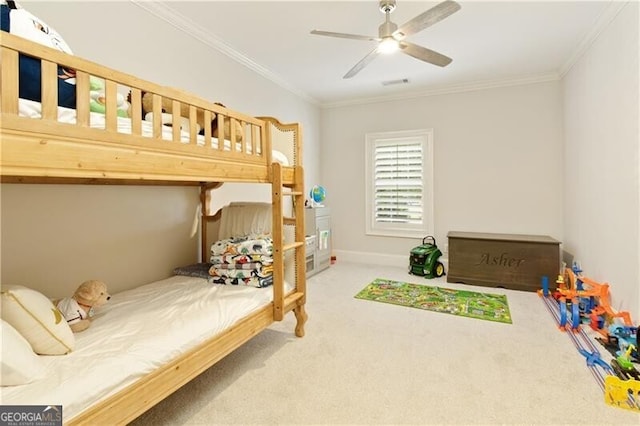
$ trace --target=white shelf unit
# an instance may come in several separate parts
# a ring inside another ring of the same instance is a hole
[[[327,207],[316,207],[305,209],[305,233],[307,236],[306,254],[307,278],[329,267],[331,262],[331,228],[330,209]]]

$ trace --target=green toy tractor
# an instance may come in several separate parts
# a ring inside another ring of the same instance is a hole
[[[445,273],[444,266],[439,260],[443,253],[438,249],[434,236],[428,236],[423,239],[423,244],[412,249],[410,253],[410,258],[409,273],[414,275],[423,276],[427,278],[442,277]]]

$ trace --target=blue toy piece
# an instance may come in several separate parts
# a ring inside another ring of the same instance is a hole
[[[543,276],[542,279],[542,292],[544,297],[548,297],[550,295],[549,290],[549,280],[548,276]]]
[[[567,309],[566,302],[563,301],[559,303],[560,317],[559,326],[562,328],[566,327],[567,321]]]
[[[617,337],[618,347],[617,356],[621,356],[629,347],[633,347],[631,354],[632,354],[631,359],[638,359],[637,349],[638,339],[638,327],[634,327],[617,324],[614,324],[609,327],[609,335]]]
[[[602,359],[600,354],[596,351],[592,352],[582,348],[578,348],[579,353],[585,357],[587,366],[590,367],[597,365],[599,366],[611,374],[614,374],[613,370],[609,364]]]
[[[573,262],[572,266],[571,268],[574,273],[574,274],[579,275],[584,271],[580,268],[580,266],[577,262]]]
[[[579,304],[575,298],[572,302],[572,329],[577,330],[579,327],[581,322],[579,308]]]

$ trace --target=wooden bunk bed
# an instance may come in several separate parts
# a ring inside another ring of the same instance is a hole
[[[202,207],[202,236],[207,235],[207,224],[215,217],[208,210],[210,192],[224,182],[251,182],[270,183],[272,188],[272,228],[274,267],[271,303],[239,321],[223,332],[191,349],[125,388],[64,421],[69,424],[122,424],[131,421],[209,367],[292,310],[297,320],[295,335],[303,337],[306,318],[305,305],[304,200],[301,127],[297,124],[283,124],[272,118],[257,118],[237,112],[178,90],[161,86],[43,46],[3,32],[0,38],[0,137],[1,143],[0,174],[3,183],[111,184],[200,186]],[[18,88],[19,76],[19,54],[39,58],[42,70],[41,110],[39,118],[26,117],[21,112]],[[76,70],[76,107],[73,121],[60,123],[57,93],[57,66]],[[153,93],[153,122],[146,122],[138,108],[132,108],[130,118],[117,117],[115,94],[130,90],[132,105],[139,105],[144,92]],[[105,82],[106,110],[98,127],[89,106],[89,78],[100,78]],[[292,290],[286,291],[284,284],[284,256],[292,250],[295,260],[295,281]],[[216,139],[205,125],[203,136],[197,133],[197,114],[204,114],[205,123],[217,116],[219,132]],[[168,99],[173,104],[172,128],[161,125],[161,104]],[[272,161],[272,150],[276,144],[279,151],[286,151],[291,163],[287,166]],[[290,218],[283,215],[283,197],[292,197],[293,213]],[[179,112],[185,104],[189,112],[188,126],[181,129]],[[285,244],[284,229],[287,225],[294,227],[294,241]],[[244,134],[241,142],[229,142],[239,140],[234,123],[239,123]],[[202,255],[205,262],[208,251],[207,243],[203,237]],[[131,128],[122,132],[122,120],[126,120]],[[229,135],[225,135],[225,122],[231,123]]]

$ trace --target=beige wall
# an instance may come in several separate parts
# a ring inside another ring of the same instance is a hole
[[[636,324],[640,316],[640,165],[639,94],[639,10],[637,2],[629,2],[571,69],[564,79],[565,150],[564,171],[565,200],[564,209],[565,247],[581,264],[585,275],[597,281],[610,283],[614,310],[629,310]]]
[[[434,132],[434,170],[435,236],[440,248],[446,248],[446,236],[449,231],[466,231],[549,235],[562,241],[562,107],[560,85],[557,80],[543,83],[466,92],[328,109],[323,111],[322,182],[328,192],[327,203],[332,209],[333,241],[339,259],[343,257],[402,265],[407,266],[408,251],[420,242],[423,236],[416,234],[415,239],[365,236],[365,169],[365,133],[372,132],[432,128]]]
[[[174,267],[198,261],[199,240],[189,236],[198,195],[195,188],[150,187],[31,185],[1,185],[1,284],[24,284],[40,290],[51,297],[69,295],[82,280],[93,278],[104,279],[113,292],[168,276]],[[222,102],[231,108],[248,114],[278,117],[282,122],[301,122],[304,130],[304,163],[307,182],[316,182],[319,171],[318,145],[320,112],[318,107],[286,90],[130,2],[38,2],[22,1],[22,5],[60,33],[77,55],[156,83],[180,88],[209,100]],[[242,188],[215,196],[221,205],[220,197],[252,200],[257,190],[248,188],[246,197],[238,195]]]
[[[19,284],[40,290],[49,297],[60,297],[68,295],[83,281],[92,278],[104,280],[112,292],[169,276],[174,267],[196,261],[197,241],[189,237],[199,193],[196,188],[161,187],[62,185],[35,185],[5,184],[0,188],[2,231],[1,238],[2,284]]]

